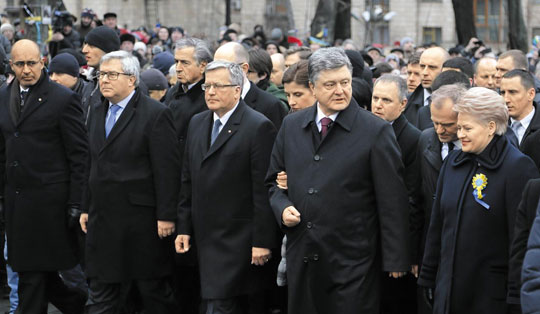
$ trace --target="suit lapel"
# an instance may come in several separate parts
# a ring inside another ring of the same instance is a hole
[[[25,102],[24,107],[16,124],[19,125],[38,108],[44,103],[46,102],[46,97],[48,92],[49,80],[47,74],[42,73],[45,77],[41,78],[38,82],[34,87],[30,88],[30,92]]]
[[[536,132],[539,128],[540,130],[540,115],[538,112],[539,109],[536,103],[536,102],[533,103],[535,110],[535,112],[528,127],[525,132],[520,145],[520,149],[524,148],[522,146],[525,141],[525,140],[530,134]]]
[[[243,116],[245,109],[245,103],[241,100],[238,106],[220,132],[215,141],[210,147],[203,160],[203,162],[211,156],[221,148],[237,131],[241,124],[241,120]],[[208,136],[205,137],[208,138]]]
[[[429,143],[429,144],[424,151],[424,155],[426,159],[431,166],[438,171],[439,171],[442,165],[441,146],[441,144],[438,139],[436,133],[434,133]]]
[[[256,85],[254,85],[251,81],[250,84],[250,88],[244,99],[245,103],[253,109],[255,109],[257,102],[257,96]]]
[[[108,137],[105,140],[104,145],[101,151],[102,151],[119,136],[129,123],[133,117],[135,113],[136,109],[136,104],[138,103],[140,95],[139,91],[136,91],[135,93],[123,111],[111,130]],[[105,133],[104,129],[105,127],[105,119],[103,115],[99,115],[103,117],[101,125],[96,126],[103,129],[101,132]],[[106,113],[108,110],[108,101],[106,100],[102,105]]]
[[[105,119],[108,109],[108,105],[106,102],[102,102],[93,108],[91,107],[87,110],[94,110],[94,116],[93,114],[95,120],[94,127],[95,128],[93,132],[94,134],[94,140],[97,147],[100,153],[104,145],[105,139]]]

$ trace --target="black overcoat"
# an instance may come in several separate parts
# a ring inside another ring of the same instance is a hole
[[[266,116],[274,125],[278,131],[281,126],[282,120],[288,114],[281,102],[278,98],[263,90],[257,87],[257,85],[250,82],[250,88],[244,99],[245,103],[250,107]]]
[[[279,246],[278,227],[275,223],[268,199],[268,188],[264,185],[264,181],[276,132],[275,128],[269,120],[240,101],[214,143],[210,147],[210,136],[213,123],[213,111],[206,111],[195,115],[190,122],[185,153],[183,161],[181,196],[178,212],[178,234],[194,235],[197,247],[201,282],[201,294],[204,299],[221,299],[254,293],[275,283],[275,271],[270,269],[271,264],[256,266],[251,264],[252,247],[275,248]]]
[[[524,187],[528,180],[539,176],[538,171],[531,159],[523,154],[507,141],[506,137],[496,135],[483,152],[477,155],[460,151],[449,154],[441,170],[427,238],[423,262],[418,284],[422,286],[435,288],[434,314],[459,313],[507,313],[509,309],[506,300],[508,289],[509,258],[517,207]],[[489,205],[488,209],[476,202],[473,195],[472,178],[478,174],[484,174],[487,178],[487,185],[483,191],[483,202]]]
[[[534,103],[535,113],[528,127],[525,132],[522,140],[518,148],[525,154],[531,157],[540,170],[540,109],[535,101]]]
[[[389,123],[360,108],[353,99],[350,105],[340,112],[325,138],[321,140],[315,121],[317,105],[288,115],[284,120],[273,149],[271,163],[267,177],[267,183],[270,187],[270,200],[276,219],[280,223],[283,210],[289,206],[295,206],[301,214],[301,223],[291,228],[283,227],[288,239],[286,252],[289,305],[289,313],[379,313],[381,271],[410,271],[408,207],[407,191],[402,178],[403,168],[400,151],[392,128]],[[288,190],[279,189],[274,182],[279,171],[287,171]]]
[[[82,193],[87,182],[86,161],[88,150],[88,143],[79,96],[68,89],[49,80],[48,76],[43,72],[40,80],[31,88],[23,110],[18,121],[14,121],[10,113],[10,101],[13,97],[20,99],[18,81],[14,81],[9,86],[5,85],[0,91],[0,187],[4,194],[6,226],[9,262],[15,271],[52,271],[72,268],[77,262],[71,246],[66,220],[68,205],[80,205],[82,198]]]
[[[419,128],[419,114],[420,108],[424,107],[424,89],[421,84],[407,97],[408,102],[405,109],[403,113],[409,122],[415,127]]]
[[[89,215],[86,249],[86,270],[88,278],[95,278],[107,282],[118,282],[136,279],[147,279],[165,276],[172,273],[172,237],[159,239],[157,229],[157,220],[175,221],[180,175],[176,136],[170,109],[137,90],[118,119],[107,138],[105,138],[105,119],[110,102],[105,101],[91,108],[88,124],[90,144],[90,176],[85,208]]]

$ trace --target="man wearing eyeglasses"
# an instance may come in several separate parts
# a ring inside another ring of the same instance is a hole
[[[73,268],[78,262],[72,245],[75,240],[71,229],[76,227],[84,188],[87,182],[86,162],[88,154],[88,144],[79,95],[51,81],[45,72],[38,45],[30,40],[20,40],[13,46],[10,63],[16,79],[9,85],[0,89],[0,194],[1,204],[5,206],[5,213],[9,264],[19,275],[18,293],[19,297],[18,312],[23,313],[45,313],[49,302],[53,303],[62,313],[82,313],[86,296],[66,288],[57,272]]]
[[[89,280],[89,298],[86,309],[88,314],[103,313],[116,313],[122,304],[122,295],[127,292],[126,288],[133,287],[140,295],[145,313],[173,313],[175,301],[169,281],[173,268],[173,235],[175,227],[177,199],[180,179],[179,159],[174,126],[170,109],[140,92],[138,87],[140,70],[137,58],[125,51],[114,51],[102,57],[98,73],[100,90],[105,100],[90,111],[88,122],[90,149],[90,172],[89,185],[80,221],[82,230],[87,233],[86,246],[86,273]]]
[[[267,313],[264,308],[264,289],[275,283],[275,271],[271,270],[272,263],[268,263],[272,257],[271,249],[279,246],[278,231],[268,201],[268,190],[263,184],[276,131],[271,121],[248,106],[241,98],[244,75],[239,64],[223,61],[214,61],[206,67],[204,88],[207,107],[211,110],[194,115],[189,125],[185,155],[183,163],[181,194],[178,213],[178,235],[175,242],[177,252],[184,253],[190,249],[192,240],[196,242],[201,280],[201,294],[206,306],[206,314],[250,313],[257,314]]]

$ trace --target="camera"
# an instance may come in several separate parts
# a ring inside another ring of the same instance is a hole
[[[64,26],[68,25],[72,26],[73,24],[73,19],[71,14],[67,11],[63,1],[57,1],[56,6],[53,11],[52,18],[52,25],[53,31],[54,33],[63,31]]]

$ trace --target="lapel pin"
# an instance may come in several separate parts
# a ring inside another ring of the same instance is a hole
[[[228,132],[229,133],[233,132],[229,129]]]
[[[38,101],[41,102],[42,100],[42,98],[39,98]]]

